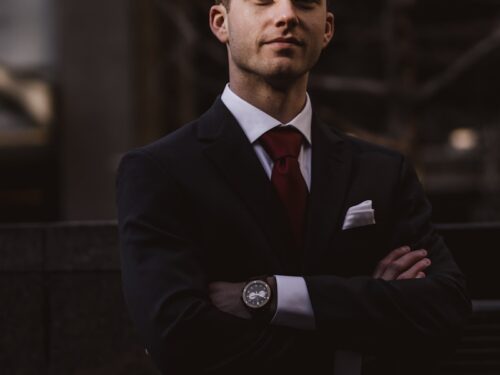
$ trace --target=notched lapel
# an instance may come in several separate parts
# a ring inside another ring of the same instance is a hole
[[[213,163],[231,186],[233,191],[240,197],[268,238],[272,252],[284,270],[289,268],[286,261],[286,250],[290,245],[292,236],[287,221],[286,215],[272,186],[252,146],[243,131],[225,105],[218,99],[210,111],[203,119],[203,124],[200,124],[199,138],[205,142],[204,153]]]
[[[315,118],[312,127],[312,174],[311,191],[308,214],[308,222],[306,242],[306,250],[304,254],[303,269],[305,273],[313,266],[313,262],[321,262],[323,251],[332,251],[336,249],[328,249],[333,231],[340,227],[342,210],[350,182],[350,178],[352,166],[352,153],[350,144],[343,139],[321,122]]]

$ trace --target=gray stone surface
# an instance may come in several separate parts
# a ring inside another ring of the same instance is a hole
[[[119,262],[118,241],[116,225],[112,223],[102,224],[89,224],[59,225],[55,225],[47,227],[46,232],[46,266],[47,270],[52,271],[91,270],[95,271],[100,270],[119,270],[120,266]]]
[[[0,273],[0,373],[8,375],[42,375],[47,365],[45,350],[46,334],[45,336],[46,319],[44,299],[43,278],[41,273],[12,273]]]
[[[120,274],[111,272],[101,273],[88,272],[84,273],[73,273],[51,274],[49,283],[51,292],[50,301],[51,310],[50,345],[50,375],[81,374],[89,375],[106,374],[149,375],[156,374],[144,353],[143,348],[131,325],[122,296]]]
[[[39,227],[29,226],[18,226],[14,227],[8,226],[0,226],[0,271],[41,271],[43,263],[43,229]]]
[[[58,16],[58,26],[62,32],[58,34],[58,86],[63,94],[59,109],[63,117],[64,131],[60,131],[60,171],[61,215],[64,220],[107,220],[115,217],[115,172],[119,156],[132,146],[133,118],[133,85],[131,73],[132,42],[130,0],[54,0]]]

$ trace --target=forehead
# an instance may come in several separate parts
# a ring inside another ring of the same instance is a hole
[[[263,2],[265,1],[270,2],[289,1],[293,3],[304,1],[312,2],[316,2],[322,4],[326,4],[329,8],[331,0],[215,0],[216,4],[217,3],[229,4],[235,2],[244,3],[259,2]]]

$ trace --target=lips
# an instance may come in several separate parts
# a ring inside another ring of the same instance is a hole
[[[303,46],[304,44],[302,41],[294,37],[280,37],[265,42],[265,44],[288,44],[300,46]]]

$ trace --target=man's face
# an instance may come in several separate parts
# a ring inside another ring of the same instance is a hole
[[[220,40],[227,44],[232,73],[254,75],[270,81],[276,81],[287,80],[300,77],[307,73],[316,63],[323,49],[327,46],[333,35],[333,15],[327,11],[326,0],[231,0],[230,11],[226,12],[225,8],[221,9],[225,19],[221,29],[214,31]]]

